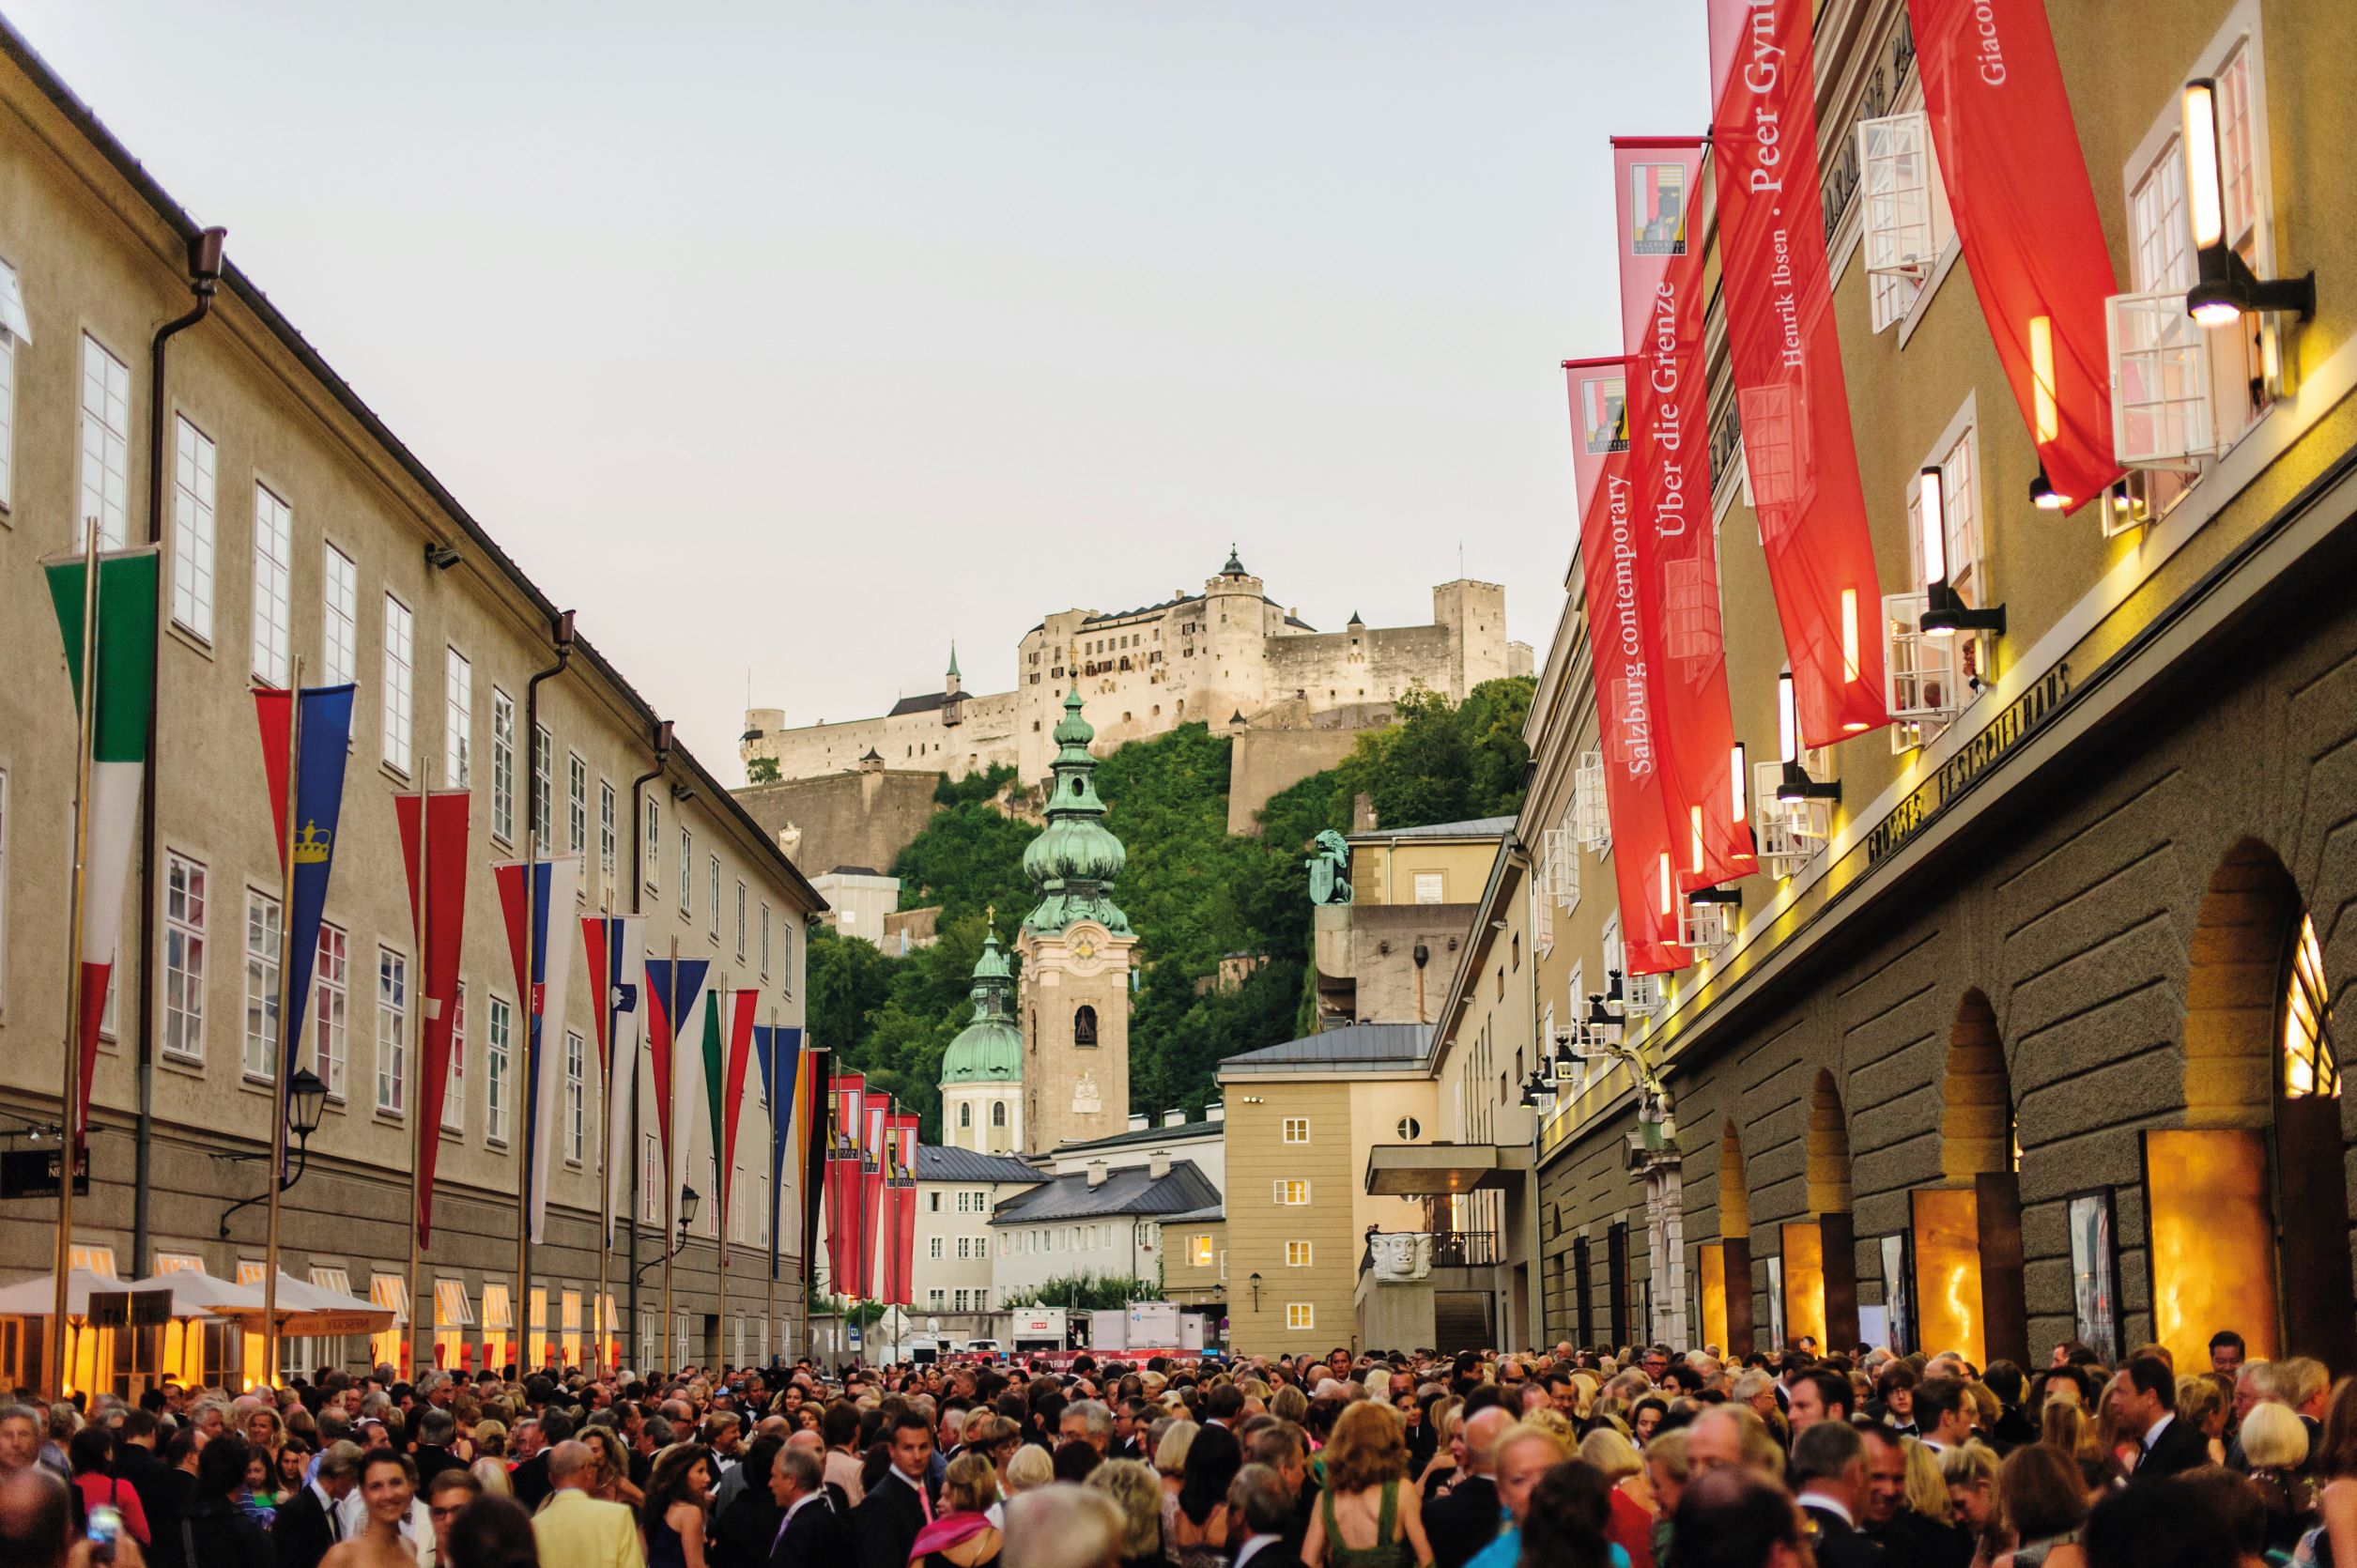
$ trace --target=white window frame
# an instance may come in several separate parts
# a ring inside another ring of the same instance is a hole
[[[516,707],[513,698],[495,684],[492,688],[491,723],[491,832],[495,839],[509,845],[515,844],[516,765]]]
[[[285,688],[290,681],[291,646],[292,518],[291,506],[259,480],[254,486],[252,594],[252,674],[269,685]]]
[[[1313,1200],[1312,1182],[1307,1178],[1275,1178],[1272,1182],[1272,1200],[1279,1207],[1307,1207]]]
[[[485,1141],[490,1146],[505,1147],[510,1141],[509,1106],[514,1079],[514,1003],[493,991],[488,997],[485,1040],[486,1116]]]
[[[406,1114],[408,1063],[410,991],[408,956],[399,949],[380,943],[378,946],[374,1106],[377,1115],[400,1120]]]
[[[414,613],[395,595],[388,592],[384,599],[384,623],[382,654],[383,709],[382,758],[385,763],[407,777],[412,772],[414,757],[413,714],[414,708]]]
[[[1281,1130],[1282,1143],[1288,1145],[1307,1145],[1310,1141],[1310,1118],[1303,1116],[1286,1116],[1282,1119]]]
[[[465,1060],[467,1016],[467,985],[462,978],[455,986],[451,1043],[440,1117],[440,1127],[445,1132],[464,1134],[466,1108]]]
[[[312,1005],[313,1070],[326,1087],[330,1099],[340,1103],[346,1099],[348,1050],[349,935],[343,927],[322,920],[315,958]]]
[[[735,959],[740,963],[746,962],[747,952],[747,920],[748,892],[747,884],[741,878],[735,880]]]
[[[567,853],[586,858],[588,844],[588,798],[589,770],[585,760],[578,751],[567,751]],[[586,879],[577,880],[577,894],[585,894],[587,886]]]
[[[708,938],[716,944],[719,941],[721,927],[721,869],[717,854],[709,854],[708,859],[707,899],[708,915]]]
[[[643,1134],[639,1182],[640,1191],[640,1218],[642,1222],[659,1222],[662,1217],[663,1178],[659,1149],[658,1133],[650,1132]]]
[[[531,782],[536,824],[532,829],[535,850],[543,856],[548,854],[552,843],[554,805],[553,787],[553,738],[547,725],[535,726],[532,738]]]
[[[683,824],[679,832],[680,867],[679,888],[679,908],[683,915],[692,915],[693,903],[693,838],[691,830]]]
[[[765,899],[760,906],[759,915],[760,925],[760,959],[759,973],[765,980],[770,973],[772,958],[772,908]]]
[[[945,1255],[945,1238],[936,1235],[929,1239],[929,1259],[934,1261],[944,1260]]]
[[[1859,254],[1868,278],[1872,331],[1876,332],[1907,320],[1931,293],[1959,245],[1933,141],[1918,90],[1909,93],[1912,107],[1856,123],[1858,161]]]
[[[217,450],[214,441],[184,414],[175,414],[173,522],[174,565],[172,617],[174,623],[209,646],[213,630],[217,483]],[[0,385],[0,492],[5,492],[8,390]],[[5,333],[0,333],[0,359],[9,352]]]
[[[1307,1239],[1290,1238],[1286,1241],[1286,1268],[1311,1268],[1314,1254],[1313,1242]]]
[[[660,853],[661,833],[660,802],[650,794],[643,801],[645,827],[643,840],[644,869],[644,886],[649,893],[660,893]]]
[[[564,1038],[563,1073],[565,1156],[567,1166],[580,1168],[585,1156],[586,1131],[586,1049],[584,1038],[578,1032],[567,1029]]]
[[[1315,1330],[1316,1326],[1315,1303],[1295,1301],[1286,1303],[1286,1328],[1288,1331]]]
[[[14,266],[0,260],[0,521],[6,520],[12,506],[14,398],[16,384],[16,348],[21,340],[15,328],[23,324],[23,309],[21,281]]]
[[[618,825],[618,794],[611,781],[601,777],[599,785],[599,866],[601,876],[600,887],[610,889],[615,885],[619,841]]]
[[[357,682],[358,630],[357,607],[359,571],[356,562],[330,541],[323,544],[322,571],[322,645],[318,682],[325,686]]]
[[[200,1064],[205,1056],[205,1040],[208,891],[208,871],[204,862],[167,847],[162,913],[164,936],[162,1053],[168,1058]]]
[[[241,1058],[242,1074],[249,1080],[267,1083],[275,1081],[275,1058],[280,1029],[278,994],[281,961],[281,907],[279,899],[249,885],[246,890],[244,953],[245,962],[245,1020]]]
[[[1965,605],[1976,607],[1995,601],[1989,596],[1989,569],[1980,517],[1983,492],[1981,461],[1978,448],[1977,392],[1968,392],[1946,429],[1908,471],[1903,499],[1907,526],[1911,585],[1921,587],[1925,582],[1918,506],[1919,470],[1937,465],[1946,475],[1943,508],[1947,532],[1948,585]]]
[[[129,543],[129,435],[131,422],[130,366],[85,329],[82,334],[83,348],[79,400],[78,507],[71,520],[71,545],[79,549],[89,519],[98,519],[100,549],[120,549]]]

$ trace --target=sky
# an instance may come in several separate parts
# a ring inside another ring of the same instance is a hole
[[[1510,635],[1545,650],[1576,535],[1561,360],[1618,347],[1607,138],[1706,128],[1704,5],[1504,0],[883,0],[641,6],[516,0],[321,6],[315,0],[7,0],[7,16],[199,222],[226,226],[229,254],[725,780],[748,698],[798,724],[873,715],[901,694],[938,689],[952,637],[968,690],[1009,688],[1020,635],[1056,608],[1122,609],[1198,589],[1235,545],[1272,597],[1320,628],[1428,623],[1432,584],[1463,575],[1505,584]]]

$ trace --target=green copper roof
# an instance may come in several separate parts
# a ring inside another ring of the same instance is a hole
[[[1096,793],[1092,777],[1098,763],[1087,748],[1095,731],[1082,715],[1082,699],[1076,686],[1065,699],[1065,715],[1053,732],[1060,749],[1054,761],[1052,794],[1046,809],[1047,827],[1025,851],[1023,869],[1040,890],[1041,899],[1023,923],[1025,930],[1041,935],[1058,933],[1078,920],[1093,919],[1116,934],[1131,934],[1126,915],[1110,899],[1109,886],[1124,867],[1127,855],[1121,842],[1101,823],[1106,808]]]
[[[962,678],[958,664],[953,638],[950,651],[950,655],[947,674],[951,684],[955,685]]]
[[[941,1070],[941,1084],[1020,1081],[1023,1039],[1009,1009],[1012,986],[1009,966],[994,930],[988,934],[973,973],[973,1018],[946,1051]]]

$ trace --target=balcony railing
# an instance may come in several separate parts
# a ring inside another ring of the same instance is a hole
[[[1374,1268],[1378,1246],[1396,1253],[1404,1260],[1415,1260],[1415,1272],[1409,1277],[1422,1277],[1422,1265],[1434,1268],[1485,1268],[1505,1262],[1505,1249],[1500,1237],[1489,1231],[1457,1231],[1440,1232],[1370,1232],[1358,1267],[1363,1273]]]

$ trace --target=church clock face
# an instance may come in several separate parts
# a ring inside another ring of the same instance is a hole
[[[1097,945],[1093,936],[1084,933],[1079,937],[1074,945],[1074,954],[1080,961],[1086,961],[1094,959],[1098,951]]]

